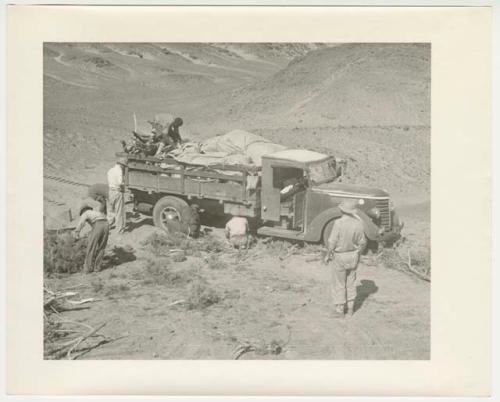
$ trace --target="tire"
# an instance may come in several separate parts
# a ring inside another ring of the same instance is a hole
[[[326,224],[323,230],[322,239],[323,243],[327,248],[328,244],[328,239],[333,228],[333,225],[335,221],[335,219],[332,219]]]
[[[199,233],[199,218],[198,213],[183,200],[179,198],[171,196],[166,196],[157,201],[153,210],[153,223],[159,228],[169,233],[181,232],[196,237]]]

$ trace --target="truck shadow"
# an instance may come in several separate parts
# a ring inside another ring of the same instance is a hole
[[[374,281],[370,280],[360,280],[361,284],[356,287],[357,292],[356,297],[354,303],[354,312],[358,311],[362,306],[365,300],[371,295],[377,292],[379,288],[376,285]]]
[[[132,215],[129,217],[127,213],[127,221],[126,232],[131,232],[136,229],[145,225],[151,226],[155,226],[153,220],[151,216],[143,215],[138,216]]]

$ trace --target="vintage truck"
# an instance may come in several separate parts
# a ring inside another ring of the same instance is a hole
[[[300,149],[288,149],[262,156],[262,167],[215,165],[208,167],[180,163],[174,159],[161,159],[118,153],[119,157],[127,159],[125,171],[125,187],[132,193],[135,210],[145,214],[152,214],[155,225],[167,231],[183,222],[189,223],[200,221],[192,217],[199,209],[190,207],[196,204],[204,215],[221,216],[214,221],[223,222],[230,216],[244,216],[254,223],[258,235],[275,237],[310,242],[326,241],[335,220],[342,215],[337,205],[344,199],[356,199],[358,204],[358,216],[364,222],[366,236],[372,241],[390,243],[399,238],[401,227],[388,193],[382,190],[346,184],[339,181],[340,169],[334,157],[316,152]],[[193,233],[197,228],[191,227]]]

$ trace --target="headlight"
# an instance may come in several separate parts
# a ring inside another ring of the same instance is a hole
[[[373,208],[367,211],[367,215],[374,219],[378,220],[380,218],[381,214],[380,210],[376,207],[373,207]]]

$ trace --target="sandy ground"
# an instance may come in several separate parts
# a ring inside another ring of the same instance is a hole
[[[202,309],[188,309],[184,303],[172,304],[189,296],[190,283],[157,283],[146,270],[148,251],[140,247],[140,241],[155,230],[146,218],[138,228],[120,237],[113,233],[109,248],[116,244],[126,250],[130,247],[134,249],[132,253],[123,253],[122,264],[90,275],[75,274],[47,280],[47,285],[55,289],[81,285],[79,298],[93,297],[100,300],[64,313],[65,319],[75,320],[95,326],[107,322],[100,333],[116,341],[97,347],[81,357],[87,359],[232,359],[239,345],[253,345],[257,350],[243,354],[241,358],[260,359],[428,359],[430,355],[430,284],[405,273],[389,269],[377,263],[373,256],[365,256],[359,266],[355,316],[342,320],[331,318],[330,281],[330,268],[322,265],[319,259],[320,246],[306,247],[283,261],[269,250],[242,260],[234,253],[218,253],[216,266],[204,263],[203,257],[188,257],[186,261],[164,267],[173,271],[204,278],[209,286],[221,297],[219,302]],[[422,204],[416,214],[403,216],[411,227],[428,216],[428,209]],[[274,354],[268,350],[272,344],[282,346],[280,353]],[[215,236],[222,236],[219,229],[214,229]],[[410,242],[414,236],[408,232]]]

